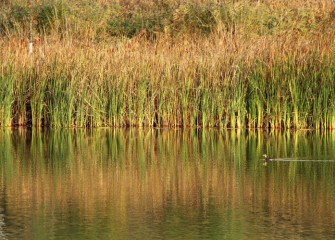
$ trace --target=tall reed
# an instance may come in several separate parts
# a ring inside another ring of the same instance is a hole
[[[34,47],[34,56],[28,55],[25,36],[27,29],[20,19],[13,19],[6,15],[14,5],[6,5],[7,12],[3,13],[0,26],[5,26],[5,37],[0,39],[1,83],[0,93],[2,103],[0,111],[1,126],[21,125],[26,126],[70,127],[133,126],[168,127],[273,128],[335,128],[334,95],[335,62],[334,29],[330,26],[335,20],[333,1],[329,0],[322,4],[298,2],[284,5],[279,1],[266,2],[256,4],[248,1],[227,2],[220,4],[205,4],[195,0],[176,4],[158,5],[154,13],[142,0],[137,3],[138,8],[132,8],[122,1],[118,6],[101,1],[91,5],[84,5],[80,8],[63,1],[50,1],[36,6],[31,13],[36,19]],[[130,21],[128,27],[138,27],[129,35],[123,26],[110,25],[113,20]],[[79,9],[88,13],[86,20],[76,17]],[[11,27],[8,18],[23,29],[18,31]],[[85,30],[83,23],[87,22]],[[131,21],[143,22],[138,24]]]

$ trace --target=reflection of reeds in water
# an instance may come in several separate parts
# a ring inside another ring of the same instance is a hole
[[[306,163],[272,164],[265,168],[261,165],[260,156],[267,149],[274,156],[303,155],[312,157],[317,155],[327,158],[335,153],[333,134],[287,134],[250,132],[250,133],[207,131],[191,131],[187,132],[175,131],[116,131],[100,130],[95,132],[75,131],[48,133],[19,131],[12,133],[6,130],[1,133],[0,138],[1,147],[0,152],[2,158],[1,167],[1,192],[5,191],[7,216],[24,210],[29,214],[30,208],[35,208],[37,217],[48,216],[50,211],[61,215],[74,214],[80,222],[84,219],[92,224],[102,216],[111,226],[116,225],[126,229],[131,216],[145,217],[149,212],[158,222],[179,221],[183,218],[191,223],[215,213],[222,215],[216,219],[219,227],[225,225],[225,216],[231,211],[233,224],[242,224],[247,230],[253,227],[248,222],[247,216],[271,217],[271,224],[284,224],[283,221],[294,222],[301,227],[307,221],[313,219],[320,225],[326,220],[332,224],[335,216],[334,166]],[[246,219],[234,219],[242,211]],[[54,224],[59,224],[59,216],[54,215]],[[28,204],[23,206],[16,203]]]

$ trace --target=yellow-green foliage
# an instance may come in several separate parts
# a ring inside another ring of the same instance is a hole
[[[196,0],[184,1],[112,1],[77,1],[41,1],[30,7],[19,1],[1,5],[0,28],[2,36],[0,43],[0,95],[1,99],[0,122],[2,126],[22,125],[61,127],[134,126],[189,126],[245,128],[265,127],[278,128],[335,128],[335,58],[335,8],[333,0],[323,1],[227,1],[219,4],[214,2]],[[28,55],[29,19],[33,22],[34,54]]]

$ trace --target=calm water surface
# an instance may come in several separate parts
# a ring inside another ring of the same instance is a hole
[[[202,131],[118,130],[66,130],[53,132],[1,129],[0,134],[0,239],[333,239],[335,235],[335,162],[272,162],[266,167],[262,166],[261,155],[266,152],[273,157],[289,157],[301,159],[335,159],[335,133],[295,132],[223,132],[211,130]]]

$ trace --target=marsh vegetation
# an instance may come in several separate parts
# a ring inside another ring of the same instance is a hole
[[[0,125],[5,126],[90,127],[110,126],[191,127],[251,128],[335,128],[335,6],[333,0],[315,1],[302,1],[273,0],[253,1],[149,0],[91,1],[81,0],[67,1],[32,1],[33,5],[29,7],[25,1],[1,1],[0,6],[0,100]],[[29,24],[31,20],[33,26],[34,54],[29,56],[28,49]]]

